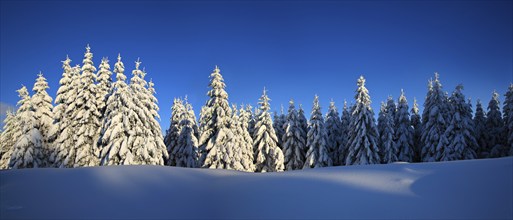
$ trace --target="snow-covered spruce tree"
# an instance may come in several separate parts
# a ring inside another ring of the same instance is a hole
[[[98,90],[94,83],[95,79],[95,73],[96,69],[93,64],[92,60],[93,56],[88,45],[84,56],[82,68],[82,73],[80,76],[80,83],[78,89],[78,93],[74,101],[74,110],[71,117],[74,134],[76,137],[76,143],[71,147],[75,149],[70,151],[65,160],[65,164],[72,167],[95,166],[99,165],[99,149],[97,145],[101,123],[100,120],[101,115],[98,109],[96,95]]]
[[[108,99],[105,107],[105,111],[100,138],[101,149],[100,158],[100,165],[124,165],[147,164],[141,157],[141,153],[143,152],[145,135],[144,130],[141,126],[141,121],[136,112],[138,106],[134,103],[133,94],[125,81],[126,77],[124,74],[124,66],[119,55],[118,60],[115,66],[116,80],[113,84],[111,94]]]
[[[391,114],[392,118],[394,121],[394,128],[396,127],[395,124],[396,114],[397,110],[397,106],[392,96],[390,94],[387,99],[386,108],[386,112]]]
[[[395,121],[395,145],[398,150],[398,154],[397,156],[399,161],[413,162],[414,152],[413,147],[414,149],[413,139],[414,141],[414,131],[410,123],[410,118],[409,107],[403,90],[401,90],[401,94],[399,98],[398,103],[396,114],[394,121]]]
[[[264,88],[263,94],[260,99],[259,106],[260,104],[259,113],[256,117],[256,122],[253,135],[252,135],[254,142],[253,148],[255,153],[254,155],[255,165],[256,172],[275,172],[284,170],[284,158],[282,150],[277,146],[278,139],[277,138],[272,123],[271,117],[269,113],[270,108],[269,99]]]
[[[170,158],[166,161],[166,165],[172,166],[176,166],[177,157],[176,153],[178,150],[177,145],[178,147],[178,137],[180,136],[181,128],[181,122],[186,114],[186,110],[182,100],[179,98],[175,98],[171,109],[171,113],[170,126],[167,131],[164,141],[166,145],[169,157]]]
[[[399,151],[398,147],[395,143],[394,138],[395,133],[394,126],[394,120],[393,115],[394,109],[389,109],[387,105],[391,102],[387,102],[387,104],[381,107],[380,113],[379,130],[381,130],[379,134],[379,150],[383,152],[380,154],[381,158],[381,162],[385,164],[392,163],[398,161],[398,157]],[[393,104],[393,99],[392,102]],[[395,108],[395,103],[394,106]]]
[[[305,136],[301,136],[301,129],[298,118],[298,114],[295,108],[294,101],[290,99],[288,112],[284,128],[285,133],[283,137],[283,146],[284,160],[285,170],[293,170],[302,169],[304,164],[305,158],[306,141]]]
[[[255,114],[253,110],[253,108],[249,103],[246,107],[246,112],[250,113],[250,117],[248,123],[248,131],[250,135],[253,134],[254,130],[254,127],[256,123]]]
[[[36,168],[43,167],[42,136],[37,127],[38,122],[37,122],[31,98],[25,86],[23,86],[18,92],[21,99],[17,104],[20,106],[16,113],[18,117],[21,129],[21,134],[13,148],[9,164],[9,168],[15,169],[24,168]]]
[[[63,66],[64,72],[60,82],[61,86],[58,91],[56,99],[56,106],[54,109],[54,120],[55,122],[51,137],[56,139],[53,142],[54,150],[50,159],[53,163],[54,167],[73,167],[74,163],[73,157],[69,157],[69,155],[75,155],[76,149],[74,146],[77,140],[75,134],[76,127],[74,127],[73,114],[76,109],[77,104],[75,101],[77,98],[79,86],[81,88],[80,75],[80,66],[77,65],[69,70],[69,82],[66,82],[68,77],[65,76],[67,65],[66,63],[72,60],[65,60]]]
[[[422,117],[423,125],[423,130],[421,140],[423,146],[421,154],[423,162],[427,162],[440,161],[449,156],[451,151],[448,149],[449,143],[445,132],[448,125],[448,116],[449,112],[446,93],[442,90],[442,86],[440,82],[438,73],[435,73],[435,77],[434,81],[430,81],[428,92],[424,106],[423,119]]]
[[[355,98],[356,102],[352,110],[352,115],[349,127],[349,131],[348,152],[345,165],[364,164],[376,164],[380,163],[378,143],[379,134],[376,127],[373,110],[370,106],[371,102],[368,92],[365,86],[365,79],[361,75],[357,82],[358,89],[357,87]]]
[[[143,135],[140,139],[134,140],[135,154],[137,163],[153,165],[164,165],[164,160],[168,158],[168,153],[165,146],[160,125],[157,120],[159,118],[158,111],[157,100],[154,96],[155,91],[153,88],[152,82],[148,83],[144,78],[147,72],[139,69],[141,63],[139,59],[135,63],[135,68],[132,72],[132,75],[129,86],[131,91],[134,104],[133,110],[137,115],[140,121],[137,125]]]
[[[303,168],[316,168],[321,167],[332,166],[332,161],[329,154],[327,146],[327,135],[323,117],[319,103],[317,94],[314,98],[310,121],[309,126],[309,130],[307,136],[307,146],[308,150],[305,157],[305,163]]]
[[[210,76],[211,80],[209,86],[212,89],[206,94],[210,97],[202,113],[200,121],[202,122],[200,130],[201,134],[199,140],[200,164],[203,168],[226,169],[231,169],[242,170],[242,166],[240,165],[239,161],[235,161],[237,150],[233,144],[233,131],[230,127],[232,110],[230,108],[228,100],[228,95],[225,90],[225,83],[218,67],[216,66]]]
[[[509,155],[513,157],[513,83],[511,83],[508,88],[508,90],[505,95],[505,99],[504,104],[503,111],[506,134],[507,142],[507,149],[509,145]]]
[[[15,113],[8,109],[6,113],[6,117],[4,120],[4,125],[1,136],[0,141],[0,169],[7,169],[8,167],[9,163],[13,150],[18,138],[21,136],[21,130],[19,118]]]
[[[275,130],[275,132],[278,138],[278,147],[283,150],[282,143],[282,138],[284,133],[284,129],[283,126],[285,123],[285,118],[283,106],[281,106],[281,109],[279,115],[275,110],[274,115],[273,126]]]
[[[326,120],[325,124],[327,137],[327,147],[330,158],[334,166],[341,165],[339,151],[340,146],[342,143],[342,133],[341,120],[337,109],[333,100],[331,100],[327,115],[326,116]]]
[[[421,162],[421,142],[422,126],[420,118],[418,104],[417,105],[417,101],[414,97],[414,101],[412,109],[411,108],[410,124],[413,129],[413,148],[412,146],[413,152],[413,162]]]
[[[462,92],[463,87],[460,83],[455,89],[449,100],[451,116],[445,135],[447,136],[449,143],[448,149],[452,151],[443,158],[443,160],[461,160],[474,159],[476,158],[477,142],[474,135],[474,124],[472,120],[471,108],[468,103],[465,102],[465,98]]]
[[[105,111],[105,108],[109,93],[111,92],[112,82],[112,76],[111,78],[112,72],[110,71],[110,67],[108,58],[103,57],[101,62],[98,73],[96,78],[98,91],[96,95],[98,105],[98,109],[103,118],[103,116]]]
[[[305,144],[306,144],[307,135],[308,131],[308,121],[305,116],[304,110],[303,109],[302,104],[299,104],[298,117],[298,122],[300,129],[301,127],[300,134],[303,138],[304,136]],[[305,155],[308,149],[305,146],[304,151]]]
[[[341,137],[341,141],[338,149],[339,161],[340,165],[345,165],[346,158],[348,146],[349,136],[350,113],[348,109],[347,103],[345,100],[342,112],[341,121],[341,132],[340,130]]]
[[[383,161],[385,150],[385,145],[382,141],[382,135],[383,133],[384,135],[387,122],[386,119],[387,115],[386,110],[386,106],[385,102],[381,102],[380,106],[380,110],[378,114],[377,124],[377,128],[379,136],[378,142],[379,154],[382,161]]]
[[[44,167],[53,166],[53,161],[50,159],[53,152],[53,146],[51,142],[51,131],[53,130],[54,122],[52,99],[45,90],[49,88],[47,82],[42,73],[39,73],[36,81],[33,88],[34,95],[32,97],[32,102],[36,124],[37,129],[39,130],[42,136],[42,144],[43,164],[40,165]]]
[[[507,156],[509,149],[506,149],[505,143],[504,132],[504,123],[500,109],[499,95],[495,90],[492,94],[492,98],[489,103],[488,108],[486,126],[486,130],[488,134],[487,137],[487,150],[489,153],[489,157],[495,158],[496,157],[500,157]]]
[[[238,136],[242,139],[240,147],[242,159],[241,160],[242,165],[245,169],[245,171],[254,172],[255,168],[254,163],[253,140],[250,133],[248,128],[249,126],[249,122],[251,118],[251,113],[246,110],[242,104],[239,110],[239,125]]]
[[[191,104],[187,100],[187,96],[185,99],[184,110],[182,118],[179,123],[180,131],[177,141],[176,150],[174,153],[175,159],[175,166],[182,167],[187,167],[194,168],[198,166],[198,141],[197,137],[198,129],[196,122],[196,118]]]
[[[478,145],[478,149],[476,152],[478,158],[484,158],[488,157],[487,142],[486,144],[487,139],[486,122],[486,116],[482,107],[481,101],[478,98],[476,105],[476,111],[473,118],[475,137]]]

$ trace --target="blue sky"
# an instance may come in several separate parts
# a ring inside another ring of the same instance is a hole
[[[208,77],[215,65],[219,65],[224,76],[231,102],[256,104],[265,85],[274,111],[283,103],[286,109],[290,98],[302,103],[309,114],[314,95],[318,93],[324,113],[331,98],[341,107],[344,99],[352,102],[357,78],[361,75],[365,75],[375,111],[379,108],[379,103],[391,95],[396,99],[403,88],[411,105],[414,96],[422,105],[426,91],[427,80],[438,70],[445,90],[451,93],[457,84],[464,83],[464,94],[474,100],[480,97],[486,104],[495,88],[501,95],[501,99],[513,77],[513,3],[509,1],[219,1],[109,1],[0,1],[0,103],[13,105],[19,100],[15,91],[23,84],[32,87],[38,72],[42,70],[50,85],[49,92],[54,98],[62,71],[61,62],[68,54],[75,64],[81,63],[86,44],[91,45],[96,67],[103,56],[109,57],[112,67],[118,52],[122,55],[128,74],[133,69],[135,60],[140,57],[148,73],[147,77],[153,79],[160,104],[163,130],[169,126],[170,109],[173,98],[187,95],[197,113],[206,100]]]

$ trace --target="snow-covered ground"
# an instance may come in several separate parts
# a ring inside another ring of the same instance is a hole
[[[0,219],[23,218],[37,219],[80,218],[176,218],[180,219],[209,218],[225,219],[230,218],[295,218],[306,219],[329,218],[363,218],[392,219],[408,218],[465,219],[513,219],[513,156],[509,158],[414,164],[401,163],[382,165],[335,167],[277,173],[247,173],[224,170],[195,169],[157,166],[119,166],[66,169],[29,169],[0,171]]]

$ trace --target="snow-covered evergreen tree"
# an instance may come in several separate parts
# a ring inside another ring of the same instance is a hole
[[[44,167],[53,166],[53,161],[50,159],[53,152],[53,146],[51,142],[51,132],[53,131],[54,121],[52,99],[46,91],[49,87],[47,82],[42,73],[39,73],[36,81],[33,88],[34,95],[32,97],[32,103],[34,110],[34,114],[36,122],[36,127],[40,132],[42,136],[42,144],[43,164],[40,165]]]
[[[298,114],[295,108],[294,101],[290,99],[288,112],[284,129],[285,133],[283,137],[283,146],[284,160],[285,170],[293,170],[302,169],[305,161],[306,141],[305,136],[302,136],[301,128],[299,123]]]
[[[357,88],[355,97],[356,103],[352,109],[352,115],[349,127],[349,133],[348,152],[345,165],[364,164],[376,164],[380,163],[378,143],[379,134],[376,127],[373,110],[370,106],[371,102],[368,92],[365,86],[365,79],[361,75],[357,82]]]
[[[476,105],[476,111],[473,119],[475,135],[478,145],[478,149],[476,152],[478,158],[484,158],[488,157],[487,142],[486,120],[486,116],[482,107],[481,101],[478,98]]]
[[[380,110],[378,114],[377,124],[377,128],[379,136],[378,142],[379,154],[382,162],[385,156],[384,153],[386,152],[385,149],[385,143],[383,143],[384,137],[386,137],[386,134],[382,139],[382,134],[385,134],[385,130],[387,125],[387,117],[386,106],[385,102],[381,102],[380,106]]]
[[[248,122],[248,131],[250,135],[253,134],[254,130],[254,127],[256,123],[255,114],[253,110],[253,108],[249,103],[246,107],[246,112],[250,113],[250,118]]]
[[[196,118],[191,104],[187,102],[187,98],[185,99],[183,115],[179,123],[180,131],[177,141],[176,150],[174,153],[175,159],[175,166],[182,167],[188,167],[193,168],[198,167],[198,138],[197,140],[198,128],[196,122]]]
[[[398,151],[397,157],[399,161],[413,162],[414,152],[414,143],[413,145],[414,137],[414,131],[410,123],[410,118],[409,107],[403,90],[401,90],[401,94],[399,98],[398,103],[397,109],[394,121],[395,127],[395,132],[394,130],[395,138],[395,144]]]
[[[410,124],[413,129],[413,154],[413,162],[420,162],[421,160],[421,145],[422,126],[417,101],[414,97],[414,101],[412,109],[411,108]]]
[[[179,98],[175,98],[171,110],[171,115],[170,126],[168,130],[164,139],[167,149],[169,157],[166,164],[170,166],[176,166],[178,147],[177,149],[178,143],[178,139],[180,135],[181,131],[181,122],[186,114],[186,110],[182,100]]]
[[[283,106],[281,106],[280,113],[278,114],[279,113],[275,111],[274,114],[273,126],[275,130],[275,132],[278,138],[278,147],[283,150],[282,143],[282,138],[284,133],[284,129],[283,127],[285,123],[285,118]]]
[[[424,109],[422,121],[423,121],[423,130],[421,140],[423,147],[421,152],[423,161],[426,162],[440,161],[445,159],[449,156],[451,151],[448,148],[449,143],[445,132],[448,125],[448,116],[449,112],[446,93],[442,90],[442,86],[440,82],[438,73],[435,73],[435,79],[430,84],[424,105]]]
[[[387,99],[386,108],[386,112],[390,114],[393,120],[394,125],[394,129],[396,127],[395,124],[395,119],[398,117],[396,116],[397,110],[397,106],[392,96],[389,95]]]
[[[233,131],[230,127],[232,110],[230,108],[228,100],[228,95],[225,90],[225,83],[218,67],[216,66],[210,76],[211,80],[209,86],[212,89],[206,94],[210,97],[202,113],[200,121],[202,121],[201,128],[201,134],[199,140],[200,163],[202,168],[231,169],[242,170],[242,168],[239,161],[235,161],[237,150],[233,144]]]
[[[445,135],[447,136],[449,143],[448,149],[451,150],[444,160],[449,160],[472,159],[476,158],[477,143],[474,132],[474,125],[472,118],[471,108],[468,103],[465,102],[465,98],[462,92],[463,86],[459,84],[449,99],[451,117]]]
[[[252,135],[254,142],[253,148],[255,153],[254,155],[255,165],[256,172],[275,172],[284,170],[284,156],[282,150],[277,146],[278,140],[274,129],[272,123],[271,117],[269,113],[270,108],[269,99],[266,93],[266,91],[264,88],[263,94],[260,99],[259,105],[260,103],[259,113],[256,118],[256,122],[253,135]]]
[[[82,68],[82,73],[80,76],[80,83],[78,89],[78,93],[74,102],[75,104],[71,119],[73,123],[73,129],[76,140],[75,144],[71,147],[75,150],[71,150],[67,156],[64,164],[74,166],[72,167],[94,166],[99,165],[99,149],[97,145],[101,123],[100,120],[101,116],[98,108],[96,96],[98,91],[96,86],[94,83],[96,75],[95,74],[96,69],[92,61],[93,55],[88,44],[84,56]]]
[[[242,159],[241,160],[242,165],[245,169],[245,171],[252,172],[255,170],[254,161],[253,140],[249,131],[249,122],[251,118],[251,112],[248,112],[242,105],[239,110],[239,122],[240,120],[238,131],[238,137],[242,138],[240,147]]]
[[[302,104],[299,104],[298,117],[298,123],[300,128],[300,137],[301,135],[304,139],[306,144],[307,135],[308,131],[308,120],[307,120],[303,109]],[[304,153],[306,156],[307,149],[305,144]]]
[[[319,103],[317,94],[314,98],[310,121],[309,126],[307,137],[307,148],[308,150],[305,157],[305,163],[303,168],[316,168],[321,167],[332,166],[332,161],[329,154],[327,144],[327,135],[323,117]]]
[[[110,67],[108,58],[103,57],[101,62],[98,73],[96,78],[97,82],[97,86],[98,90],[96,95],[97,99],[98,107],[99,111],[102,116],[103,117],[105,110],[105,108],[109,93],[111,92],[112,82],[112,76],[111,78],[112,72],[110,71]]]
[[[342,130],[341,119],[339,115],[338,111],[333,100],[332,100],[329,107],[328,112],[326,115],[326,120],[325,124],[327,136],[327,147],[330,158],[334,166],[341,165],[339,151],[340,146],[342,143]]]
[[[168,158],[168,153],[165,146],[160,125],[157,120],[161,117],[158,114],[157,100],[154,96],[153,82],[148,83],[144,78],[147,73],[143,70],[140,69],[140,60],[138,59],[135,63],[135,68],[132,72],[132,75],[129,86],[132,93],[133,102],[135,103],[133,111],[137,114],[140,121],[137,125],[143,135],[140,139],[134,141],[137,148],[136,152],[138,163],[156,165],[164,165],[164,160]]]
[[[12,152],[9,164],[9,168],[15,169],[24,168],[37,168],[43,166],[43,156],[42,141],[43,137],[37,127],[38,123],[35,117],[35,114],[31,98],[25,86],[23,86],[18,92],[21,99],[18,103],[19,107],[16,114],[18,117],[21,129],[21,135],[17,140]]]
[[[339,161],[340,165],[345,165],[346,158],[348,146],[349,136],[349,131],[350,115],[351,115],[348,109],[347,103],[345,100],[342,112],[341,121],[341,132],[340,130],[341,137],[341,141],[338,149]]]
[[[63,76],[60,81],[61,86],[57,93],[56,101],[56,106],[54,109],[54,119],[55,123],[53,127],[52,135],[54,150],[50,159],[53,163],[53,167],[73,167],[75,161],[68,155],[75,155],[75,147],[76,139],[74,123],[72,116],[76,108],[77,103],[75,101],[77,97],[79,87],[81,87],[80,76],[80,68],[79,64],[74,67],[69,67],[69,57],[67,60],[63,61],[63,70],[64,68]]]
[[[395,128],[394,121],[395,104],[393,100],[390,103],[390,95],[386,105],[383,106],[383,103],[379,114],[380,118],[379,125],[380,129],[379,138],[380,151],[382,151],[381,156],[381,162],[386,164],[395,162],[399,160],[398,158],[399,150],[394,140],[395,133],[394,126]],[[391,107],[389,107],[389,104],[394,105]]]
[[[489,157],[498,157],[507,156],[509,149],[506,149],[505,143],[504,132],[504,123],[500,109],[499,94],[495,90],[492,94],[492,98],[489,103],[488,108],[486,126],[487,136],[487,140],[486,142],[487,146],[487,150],[489,153]]]
[[[508,90],[505,95],[505,99],[504,103],[503,112],[504,117],[503,117],[505,125],[507,143],[506,147],[507,149],[509,145],[509,155],[513,157],[513,83],[511,83],[508,88]]]
[[[14,148],[14,146],[21,135],[21,130],[19,117],[9,109],[6,113],[6,117],[4,120],[4,125],[2,130],[2,134],[0,140],[0,169],[7,169],[9,164],[10,159]]]

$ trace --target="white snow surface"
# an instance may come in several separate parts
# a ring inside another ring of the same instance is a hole
[[[413,164],[403,163],[322,168],[274,173],[248,173],[230,170],[197,169],[162,166],[122,166],[90,167],[67,169],[41,168],[0,171],[0,219],[79,219],[117,219],[121,218],[140,219],[160,218],[179,219],[215,218],[220,219],[287,219],[291,218],[306,219],[338,219],[342,218],[363,219],[513,219],[513,157],[506,158]]]

